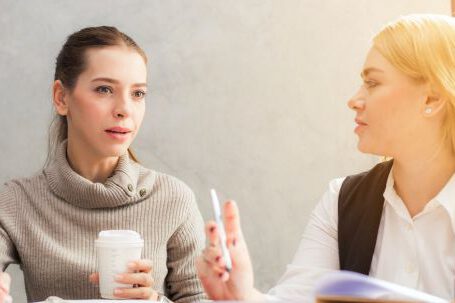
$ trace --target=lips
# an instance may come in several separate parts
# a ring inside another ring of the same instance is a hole
[[[107,129],[106,128],[106,132],[116,134],[126,134],[131,132],[131,130],[127,128],[116,126],[118,127],[114,127]]]
[[[355,121],[357,125],[354,130],[354,132],[360,135],[361,131],[362,133],[364,129],[367,125],[367,124],[358,118],[356,118]]]
[[[126,142],[131,138],[131,134],[132,132],[130,129],[118,126],[117,126],[105,130],[106,133],[108,137],[118,143],[122,143],[122,144]]]
[[[358,125],[362,126],[366,126],[367,124],[361,120],[357,118],[356,117],[355,121]]]

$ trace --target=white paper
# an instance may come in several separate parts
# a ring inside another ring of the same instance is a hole
[[[434,303],[448,303],[449,301],[426,293],[385,281],[373,278],[357,273],[346,271],[334,271],[325,275],[316,283],[315,292],[315,297],[322,296],[344,296],[373,299],[394,300],[404,300],[425,302]]]
[[[56,297],[49,297],[45,301],[37,302],[34,303],[38,303],[108,303],[106,302],[113,303],[136,303],[140,302],[144,303],[144,300],[119,300],[103,299],[83,300],[67,300]],[[156,301],[152,301],[148,300],[147,302],[158,302]]]

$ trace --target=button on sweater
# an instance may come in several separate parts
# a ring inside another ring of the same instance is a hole
[[[29,178],[18,179],[7,182],[0,191],[0,269],[5,270],[10,263],[18,263],[23,271],[28,301],[41,301],[52,295],[67,299],[89,299],[100,298],[98,286],[90,284],[88,275],[96,271],[96,253],[94,243],[99,231],[113,229],[130,229],[139,232],[144,240],[143,258],[152,260],[153,264],[152,274],[154,281],[154,290],[164,294],[173,301],[185,303],[203,299],[204,295],[194,267],[194,260],[204,246],[203,222],[192,191],[182,182],[171,176],[148,169],[133,161],[126,154],[120,157],[115,172],[103,183],[94,183],[77,174],[68,163],[66,155],[67,142],[63,141],[58,148],[57,156],[44,170]]]

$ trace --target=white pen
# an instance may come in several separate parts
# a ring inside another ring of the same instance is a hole
[[[223,259],[225,260],[226,264],[226,269],[229,273],[232,269],[232,263],[229,252],[226,245],[226,234],[221,214],[220,205],[215,189],[211,189],[210,192],[215,219],[218,227],[218,231],[222,253]]]

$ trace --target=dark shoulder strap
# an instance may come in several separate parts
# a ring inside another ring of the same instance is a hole
[[[338,240],[340,269],[352,271],[368,275],[370,270],[371,263],[375,247],[384,204],[384,200],[383,195],[388,177],[394,160],[392,160],[378,164],[369,171],[359,174],[347,177],[343,183],[339,193],[338,204]]]

